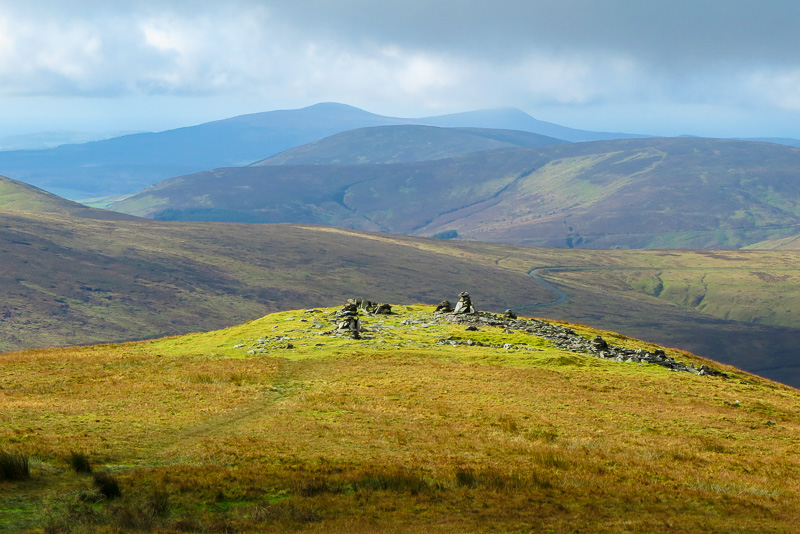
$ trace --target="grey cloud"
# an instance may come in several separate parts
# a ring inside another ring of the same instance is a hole
[[[411,47],[418,46],[452,51],[465,50],[475,54],[484,51],[500,60],[537,50],[562,51],[566,49],[619,51],[650,60],[686,64],[726,61],[797,61],[796,51],[800,41],[800,3],[775,0],[604,0],[554,0],[540,1],[510,0],[495,2],[480,0],[449,0],[434,2],[415,0],[373,2],[360,0],[300,0],[295,2],[275,3],[273,10],[290,21],[304,24],[330,36],[358,41],[393,42]]]

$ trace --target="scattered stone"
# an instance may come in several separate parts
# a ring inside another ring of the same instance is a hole
[[[508,319],[517,319],[517,315],[510,309],[506,309],[504,313],[504,317]]]
[[[478,331],[478,328],[476,326],[472,325],[471,325],[466,328],[467,331]]]
[[[541,337],[552,342],[554,347],[563,350],[590,355],[609,360],[633,363],[652,363],[674,371],[689,372],[705,376],[715,376],[730,378],[727,374],[711,369],[704,365],[697,369],[693,365],[679,362],[668,356],[663,349],[656,349],[652,353],[641,349],[631,349],[610,345],[600,335],[588,341],[569,328],[534,319],[513,319],[484,312],[477,312],[473,314],[452,314],[440,316],[444,319],[468,326],[467,330],[476,330],[481,326],[490,326],[521,331]],[[447,343],[455,345],[464,343],[447,340],[439,344]]]
[[[777,423],[774,421],[770,420],[765,423],[768,426],[775,426]]]
[[[702,376],[721,376],[726,378],[730,377],[725,373],[715,370],[709,368],[705,365],[702,365],[696,373]]]
[[[238,344],[233,346],[235,347],[233,348],[241,348],[245,347],[245,344]]]
[[[292,343],[288,343],[285,348],[287,349],[291,349],[295,348],[293,344]]]
[[[378,315],[389,315],[393,313],[390,305],[386,303],[377,304],[371,314]]]

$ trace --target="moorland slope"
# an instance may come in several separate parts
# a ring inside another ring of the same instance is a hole
[[[433,306],[392,305],[396,315],[363,317],[366,330],[359,341],[336,332],[336,308],[287,311],[221,331],[132,344],[66,348],[3,354],[3,386],[0,390],[0,460],[7,466],[28,463],[0,482],[0,531],[97,532],[125,531],[350,532],[659,532],[734,533],[793,532],[800,509],[800,457],[797,444],[800,427],[799,391],[669,348],[664,355],[694,369],[708,364],[726,377],[676,371],[657,364],[609,360],[561,347],[561,335],[589,341],[601,334],[610,345],[656,355],[658,346],[586,327],[518,321],[476,322],[477,331],[432,313]]]
[[[497,149],[434,161],[381,165],[322,165],[324,159],[350,161],[363,156],[363,144],[353,146],[350,152],[320,151],[314,165],[280,165],[222,169],[165,180],[111,207],[126,213],[169,220],[221,220],[251,222],[289,222],[333,225],[356,229],[428,236],[445,232],[472,240],[554,247],[609,248],[738,248],[771,239],[796,235],[800,224],[800,149],[768,143],[691,138],[661,138],[574,143],[543,147]]]

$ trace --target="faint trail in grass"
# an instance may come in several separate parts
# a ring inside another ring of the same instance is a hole
[[[230,430],[242,423],[249,421],[256,416],[291,394],[288,390],[293,388],[288,385],[292,373],[286,366],[292,362],[282,361],[274,380],[272,389],[266,391],[257,399],[242,403],[225,412],[205,420],[200,421],[159,441],[152,443],[142,457],[149,458],[155,458],[164,463],[169,463],[174,460],[176,452],[179,456],[184,444],[190,444],[206,438],[228,435]]]

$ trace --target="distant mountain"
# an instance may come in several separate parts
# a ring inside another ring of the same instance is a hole
[[[473,111],[419,119],[420,123],[446,127],[456,127],[473,126],[488,128],[496,128],[528,131],[572,142],[577,142],[616,139],[649,137],[645,135],[589,131],[570,128],[548,122],[538,120],[516,108],[501,108],[495,109]]]
[[[158,133],[143,133],[83,144],[65,145],[45,150],[0,152],[0,173],[73,199],[94,198],[135,192],[166,178],[223,167],[248,165],[294,147],[313,142],[337,133],[362,127],[404,124],[446,126],[456,121],[458,126],[520,130],[561,138],[550,133],[555,125],[538,121],[518,110],[491,110],[451,116],[408,119],[380,116],[343,104],[323,103],[301,109],[256,113]],[[612,136],[564,129],[572,138],[591,139],[593,135]],[[544,126],[547,131],[538,131]]]
[[[751,250],[800,250],[800,234],[782,238],[780,238],[767,240],[752,244],[744,248]]]
[[[737,248],[770,239],[795,235],[800,227],[800,149],[773,144],[699,138],[647,138],[490,150],[443,160],[387,165],[270,165],[220,169],[166,180],[112,206],[125,213],[171,220],[219,220],[249,222],[299,222],[342,226],[350,228],[428,236],[448,232],[467,239],[541,246],[607,248]]]
[[[791,138],[744,138],[740,140],[745,140],[761,142],[766,142],[787,145],[787,146],[800,147],[800,140]]]
[[[441,159],[470,153],[499,148],[544,146],[566,143],[562,140],[524,131],[472,128],[449,128],[415,125],[398,125],[364,128],[346,131],[309,144],[293,148],[253,164],[254,166],[271,165],[311,165],[344,164],[355,165],[385,163],[401,163]]]
[[[143,133],[83,144],[62,146],[47,150],[0,152],[0,173],[49,190],[57,190],[73,198],[94,197],[134,192],[168,177],[224,166],[246,165],[289,148],[353,128],[393,123],[397,120],[378,116],[352,107],[338,104],[320,104],[303,109],[252,114],[158,133]]]

